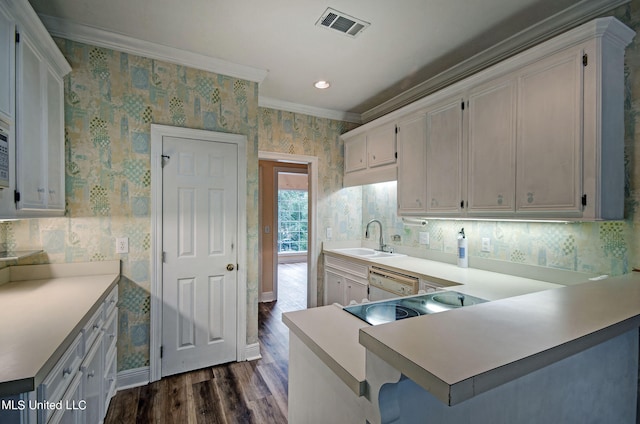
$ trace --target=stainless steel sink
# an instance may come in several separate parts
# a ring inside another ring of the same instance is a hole
[[[373,258],[396,257],[406,256],[407,255],[397,253],[383,252],[368,248],[358,247],[360,248],[350,248],[334,249],[334,251],[343,254],[359,257],[370,259]]]

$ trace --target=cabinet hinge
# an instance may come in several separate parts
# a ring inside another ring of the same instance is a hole
[[[398,159],[398,154],[399,153],[395,152],[395,158]]]
[[[161,262],[164,263],[166,262],[166,252],[163,251],[161,255]]]
[[[15,33],[15,43],[19,43],[20,41],[20,34],[17,30]]]
[[[397,125],[395,128],[395,133],[398,134],[399,132],[399,128]]]
[[[461,103],[461,109],[464,110],[465,110],[465,104],[464,99]]]
[[[583,66],[585,66],[586,67],[588,63],[588,56],[585,52],[585,54],[583,54],[582,60]]]
[[[586,206],[587,204],[587,195],[585,194],[584,193],[581,199],[581,202],[582,206]]]
[[[164,357],[163,356],[163,346],[160,346],[160,358]]]
[[[14,202],[16,203],[20,202],[20,198],[21,198],[20,194],[21,193],[16,190],[14,190]]]
[[[460,203],[460,206],[463,210],[465,206],[465,203],[463,199]]]

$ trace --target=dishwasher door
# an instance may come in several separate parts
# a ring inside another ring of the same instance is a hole
[[[419,278],[376,267],[370,267],[369,274],[369,299],[372,301],[389,299],[397,297],[414,295],[418,293],[419,285]]]

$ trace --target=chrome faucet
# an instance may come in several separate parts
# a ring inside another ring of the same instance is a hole
[[[369,228],[372,223],[377,223],[379,226],[380,231],[379,244],[379,251],[385,251],[385,249],[386,245],[384,244],[383,233],[382,223],[378,220],[376,219],[372,219],[367,223],[365,231],[365,236],[368,240],[369,236]]]

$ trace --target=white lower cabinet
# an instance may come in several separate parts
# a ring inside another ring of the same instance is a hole
[[[104,416],[103,410],[104,406],[103,391],[103,360],[102,356],[103,340],[100,336],[95,342],[86,356],[81,367],[82,375],[82,386],[81,391],[83,399],[86,403],[86,407],[84,410],[84,418],[83,422],[90,423],[101,423]]]
[[[57,410],[52,414],[50,419],[47,424],[81,424],[83,411],[86,405],[82,396],[81,385],[83,375],[80,371],[71,382],[62,400],[62,404],[63,408]]]
[[[325,290],[325,305],[336,303],[343,305],[347,305],[352,301],[360,303],[364,299],[368,299],[368,267],[359,263],[329,256],[325,256],[325,270],[324,274]]]
[[[0,424],[98,424],[103,422],[111,399],[116,392],[117,354],[117,340],[118,290],[116,286],[89,318],[82,325],[80,332],[34,392],[0,397]]]

